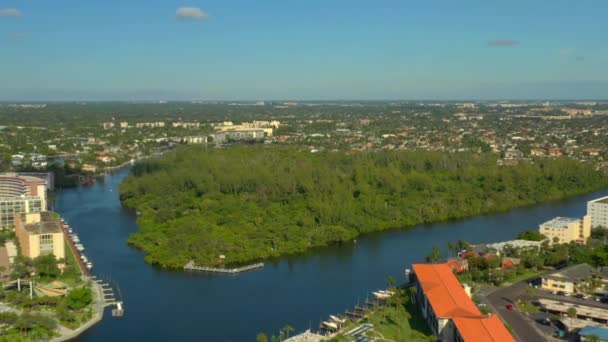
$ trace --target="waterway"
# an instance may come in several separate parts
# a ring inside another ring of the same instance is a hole
[[[513,238],[518,232],[535,228],[541,223],[556,216],[582,216],[586,209],[586,201],[596,197],[608,195],[608,190],[557,202],[459,221],[420,226],[407,230],[373,234],[358,238],[356,243],[314,250],[304,255],[286,257],[266,264],[261,270],[236,276],[208,275],[197,275],[161,270],[145,263],[141,252],[127,245],[127,237],[137,230],[135,213],[121,207],[118,195],[118,186],[129,170],[121,170],[90,187],[65,190],[57,195],[56,208],[75,230],[86,248],[85,253],[94,263],[94,274],[110,277],[118,283],[122,292],[126,311],[123,319],[114,319],[107,313],[103,321],[80,337],[80,341],[254,341],[258,332],[276,333],[288,323],[299,331],[318,326],[319,320],[351,308],[359,300],[364,301],[367,292],[386,287],[386,277],[391,274],[399,281],[404,281],[404,270],[413,263],[423,261],[435,244],[445,247],[448,242],[463,239],[473,243],[502,241]]]

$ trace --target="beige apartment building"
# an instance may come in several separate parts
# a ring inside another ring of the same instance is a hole
[[[41,255],[53,254],[58,259],[65,259],[65,250],[64,235],[61,229],[59,220],[54,217],[50,212],[42,212],[40,213],[31,213],[27,214],[23,213],[16,217],[15,228],[15,232],[21,248],[21,255],[31,258],[35,258]]]
[[[600,288],[608,284],[608,267],[595,268],[585,263],[567,267],[563,269],[541,276],[542,282],[541,288],[550,291],[561,291],[570,294],[592,292],[598,289],[588,288],[593,278],[600,280]]]
[[[540,225],[539,232],[547,237],[552,243],[557,238],[559,243],[569,243],[573,241],[580,243],[586,243],[591,234],[591,219],[589,216],[585,216],[581,219],[564,217],[557,217]]]
[[[601,198],[588,202],[587,211],[587,215],[591,216],[591,223],[593,228],[600,227],[604,227],[608,228],[608,196]]]

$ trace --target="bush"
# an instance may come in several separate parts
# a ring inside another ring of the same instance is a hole
[[[66,298],[67,304],[69,308],[74,310],[78,310],[82,309],[91,304],[93,299],[92,296],[92,292],[90,288],[86,287],[83,287],[74,289],[68,294]]]

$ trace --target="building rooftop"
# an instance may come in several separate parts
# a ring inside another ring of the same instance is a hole
[[[508,241],[492,243],[485,245],[489,248],[492,248],[496,250],[501,253],[506,246],[509,245],[516,248],[522,248],[539,247],[542,245],[542,241],[515,240],[512,240]]]
[[[569,224],[581,222],[579,221],[581,220],[576,218],[562,217],[557,217],[542,224],[541,225],[541,226],[545,226],[553,228],[562,228],[567,229]]]
[[[595,336],[599,338],[599,340],[604,341],[608,340],[608,328],[604,327],[592,326],[586,326],[579,331],[579,336],[589,337],[591,336]]]
[[[545,278],[557,280],[562,281],[570,281],[576,283],[586,280],[595,274],[595,269],[591,266],[585,263],[567,267],[549,274],[542,277]]]
[[[40,212],[40,222],[28,223],[23,225],[24,229],[30,234],[45,234],[58,233],[62,232],[60,225],[59,220],[54,217],[50,212]],[[26,222],[26,214],[21,214],[20,216],[21,222]]]
[[[453,273],[451,267],[446,264],[414,264],[412,266],[417,278],[425,293],[433,309],[438,317],[449,318],[459,316],[480,316],[481,314],[477,307],[469,297],[460,283]]]
[[[501,320],[495,315],[492,316],[480,318],[474,317],[457,317],[453,319],[454,323],[461,335],[464,341],[487,342],[501,342],[516,341],[507,330]]]
[[[608,196],[600,198],[591,201],[588,203],[597,203],[608,204]]]

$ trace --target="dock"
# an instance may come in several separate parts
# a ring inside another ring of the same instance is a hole
[[[193,260],[184,266],[184,270],[187,271],[205,272],[214,273],[233,274],[237,274],[243,272],[256,270],[264,267],[264,263],[259,263],[248,265],[242,267],[236,268],[216,268],[212,267],[196,266]]]

